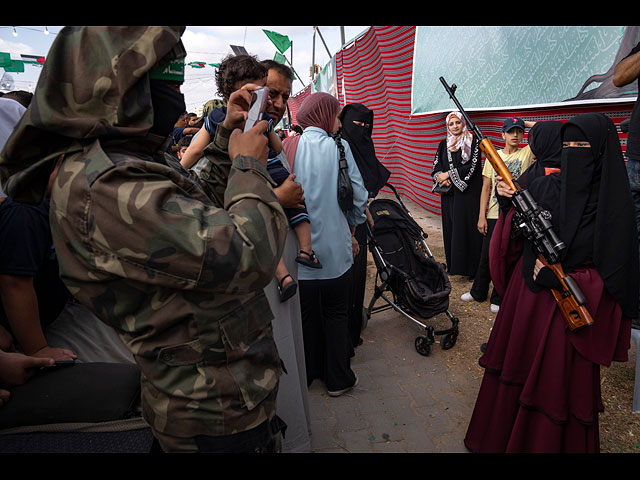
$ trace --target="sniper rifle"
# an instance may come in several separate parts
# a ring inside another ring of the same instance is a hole
[[[585,306],[586,298],[573,278],[565,274],[560,263],[560,256],[566,246],[553,230],[551,222],[551,214],[547,211],[540,208],[533,197],[527,190],[520,187],[491,142],[471,120],[455,96],[456,85],[449,86],[443,77],[439,78],[445,89],[464,117],[468,126],[478,139],[480,148],[497,173],[513,192],[512,201],[514,208],[514,219],[516,227],[533,245],[541,262],[546,266],[550,268],[560,283],[562,290],[550,289],[571,331],[595,323]]]

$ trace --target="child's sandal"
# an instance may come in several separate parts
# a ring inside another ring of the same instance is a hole
[[[309,253],[302,250],[300,250],[298,255],[295,260],[297,262],[308,267],[318,269],[323,269],[322,265],[313,250]],[[310,258],[303,257],[299,254],[305,254]]]
[[[278,282],[278,289],[280,298],[280,302],[284,302],[294,296],[297,290],[297,284],[291,275],[287,274]],[[287,286],[283,286],[283,281],[288,277],[292,278],[293,281],[288,284]]]

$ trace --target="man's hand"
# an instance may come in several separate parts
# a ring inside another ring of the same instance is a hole
[[[40,368],[53,366],[55,363],[53,359],[49,358],[38,358],[25,355],[21,353],[13,352],[4,352],[0,351],[0,385],[10,388],[14,386],[22,385],[37,372]]]
[[[230,131],[231,131],[237,128],[243,129],[247,118],[251,102],[252,91],[261,88],[259,85],[249,83],[231,94],[227,103],[227,111],[225,119],[223,122],[223,127]]]
[[[296,174],[290,174],[288,178],[278,187],[274,188],[274,192],[283,208],[297,208],[301,209],[305,207],[302,203],[305,201],[304,192],[300,183],[295,181]]]
[[[256,125],[247,132],[243,132],[237,128],[233,130],[229,138],[229,145],[228,147],[229,155],[232,160],[239,155],[243,155],[253,157],[262,163],[266,168],[266,163],[268,156],[268,138],[264,135],[269,125],[267,121],[263,120],[256,123]]]

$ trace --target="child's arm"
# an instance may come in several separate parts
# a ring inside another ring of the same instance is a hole
[[[480,199],[480,206],[477,226],[478,230],[482,235],[486,235],[488,229],[488,225],[486,215],[487,206],[491,192],[491,179],[483,175],[483,184]]]
[[[187,169],[191,168],[195,163],[203,157],[204,153],[204,148],[212,141],[209,133],[204,126],[199,131],[198,135],[194,138],[192,140],[184,154],[180,162],[183,167]]]

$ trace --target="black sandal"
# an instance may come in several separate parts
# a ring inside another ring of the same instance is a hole
[[[278,289],[280,297],[280,302],[284,302],[294,296],[297,290],[297,284],[291,275],[287,274],[278,282]],[[285,287],[283,287],[283,282],[288,276],[294,280]]]
[[[298,255],[295,260],[297,262],[308,267],[317,269],[321,269],[323,268],[321,263],[313,250],[309,253],[305,251],[300,250]],[[300,254],[306,254],[309,258],[302,257]]]

